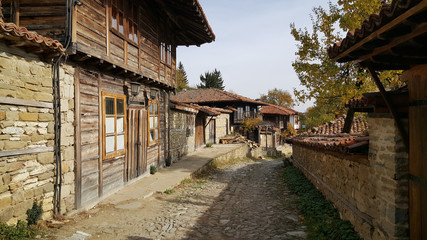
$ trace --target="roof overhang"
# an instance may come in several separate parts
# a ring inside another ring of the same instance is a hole
[[[363,66],[371,66],[377,70],[408,69],[416,65],[427,64],[427,1],[423,0],[410,0],[404,1],[400,0],[396,0],[391,4],[384,4],[380,13],[371,15],[369,19],[365,21],[361,27],[355,31],[349,32],[342,42],[334,45],[328,49],[328,53],[332,60],[339,62],[347,62],[352,61]]]
[[[176,25],[176,45],[186,46],[193,45],[199,46],[205,43],[209,43],[215,40],[215,36],[209,24],[202,8],[198,0],[155,0],[158,4],[164,11],[172,22]]]

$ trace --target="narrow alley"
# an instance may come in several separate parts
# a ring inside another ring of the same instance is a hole
[[[296,207],[293,202],[295,198],[288,190],[283,182],[283,164],[281,160],[264,160],[252,161],[248,160],[222,167],[190,180],[184,180],[179,186],[162,193],[157,193],[148,198],[124,201],[117,204],[104,204],[73,217],[50,237],[56,239],[188,239],[301,239],[305,237],[305,227],[300,225]]]

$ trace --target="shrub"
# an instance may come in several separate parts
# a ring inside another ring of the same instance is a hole
[[[150,168],[150,174],[155,174],[157,171],[157,167],[153,165],[151,165]]]
[[[206,146],[208,148],[212,147],[213,144],[211,143],[207,143]]]
[[[297,134],[297,132],[294,128],[291,123],[288,122],[287,125],[286,131],[285,129],[281,134],[281,137],[285,138],[288,137],[292,136]]]
[[[34,200],[32,208],[27,210],[26,212],[27,216],[27,219],[28,225],[36,225],[38,220],[40,219],[43,211],[42,208],[41,203],[38,205]]]
[[[31,239],[35,237],[38,233],[36,229],[34,227],[28,226],[26,222],[24,221],[20,221],[19,219],[16,226],[14,226],[8,225],[4,223],[0,224],[0,239],[20,240],[23,239]]]
[[[259,124],[261,121],[261,119],[259,118],[246,118],[242,123],[242,127],[241,125],[242,130],[247,131],[253,131],[257,129]]]

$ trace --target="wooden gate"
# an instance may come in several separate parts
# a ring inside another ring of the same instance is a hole
[[[197,116],[196,115],[195,126],[195,147],[197,148],[201,147],[204,143],[204,124],[203,117]]]
[[[145,172],[147,168],[147,129],[146,125],[147,119],[147,111],[143,107],[139,107],[131,106],[128,111],[128,148],[126,161],[125,166],[125,182],[135,178],[139,176]]]

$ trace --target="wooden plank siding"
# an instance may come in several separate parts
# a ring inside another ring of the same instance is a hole
[[[125,8],[124,19],[125,36],[114,31],[110,27],[111,0],[85,0],[82,5],[73,5],[72,40],[73,50],[80,54],[86,54],[127,70],[170,86],[175,86],[176,70],[176,61],[175,26],[164,11],[154,1],[143,1],[129,0],[133,4],[138,16],[133,19],[138,29],[137,33],[138,41],[134,42],[128,38],[126,31],[128,27],[127,20],[128,15]],[[66,25],[66,6],[67,0],[24,0],[16,1],[18,5],[14,14],[6,14],[10,9],[11,1],[4,0],[3,5],[6,19],[46,36],[53,38],[65,43]],[[162,42],[172,46],[171,65],[160,61],[160,46]]]
[[[76,146],[80,151],[80,162],[81,192],[76,195],[81,196],[80,203],[83,205],[89,202],[94,201],[99,197],[124,184],[124,174],[125,154],[111,159],[102,159],[102,127],[102,120],[101,113],[102,109],[101,94],[103,92],[125,95],[125,89],[127,85],[123,79],[116,78],[106,75],[81,69],[78,70],[79,74],[78,78],[79,82],[78,102],[78,111],[79,120],[78,124],[80,132],[79,138],[80,146]]]
[[[30,0],[21,0],[16,2],[17,6],[19,10],[17,15],[19,19],[15,20],[21,26],[25,26],[29,30],[36,31],[40,34],[44,36],[51,37],[60,41],[64,41],[65,37],[66,9],[66,1],[62,0],[40,0],[36,1]]]

